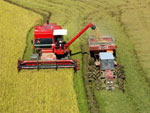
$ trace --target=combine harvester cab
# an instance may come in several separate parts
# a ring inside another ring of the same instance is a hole
[[[115,45],[115,41],[113,37],[111,36],[102,36],[96,37],[93,35],[91,36],[90,36],[88,40],[89,46],[90,55],[89,59],[89,64],[91,64],[90,62],[93,61],[94,61],[93,64],[94,65],[96,66],[93,68],[97,68],[89,71],[97,70],[98,71],[93,73],[97,73],[97,75],[93,75],[98,79],[100,83],[100,88],[98,89],[102,89],[105,88],[107,90],[114,90],[116,86],[117,87],[119,86],[116,84],[118,80],[116,79],[118,78],[115,71],[115,66],[117,66],[117,62],[115,60],[116,54],[116,50],[117,46]],[[92,73],[94,72],[90,72],[88,73]],[[90,65],[89,66],[90,68]]]
[[[69,48],[70,45],[83,33],[89,28],[91,27],[94,30],[96,27],[91,22],[85,27],[71,40],[67,43],[64,41],[63,40],[63,35],[67,35],[67,30],[65,29],[61,29],[63,28],[55,23],[48,23],[47,21],[47,24],[42,25],[44,26],[35,26],[34,34],[34,38],[33,43],[34,52],[35,53],[31,54],[31,60],[25,60],[27,61],[22,60],[18,60],[17,67],[18,71],[20,71],[22,69],[47,69],[70,68],[74,68],[75,73],[78,69],[79,71],[79,61],[70,58],[71,54],[71,50]]]

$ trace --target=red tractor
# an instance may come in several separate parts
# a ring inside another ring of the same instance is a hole
[[[96,67],[100,67],[101,74],[99,78],[100,78],[100,80],[105,84],[101,86],[104,87],[108,90],[113,90],[115,87],[115,83],[114,85],[115,81],[116,83],[117,77],[114,72],[114,66],[117,65],[116,60],[115,62],[116,51],[117,45],[116,47],[115,42],[113,38],[114,37],[108,36],[102,36],[98,37],[92,36],[88,39],[89,44],[90,58],[94,59]]]
[[[63,40],[63,35],[67,35],[67,30],[65,29],[61,29],[63,28],[55,23],[48,23],[41,26],[36,26],[34,32],[34,41],[33,39],[34,54],[31,55],[31,60],[26,61],[18,60],[17,68],[19,72],[22,69],[44,69],[55,68],[53,69],[62,68],[74,68],[74,69],[76,72],[79,68],[79,64],[78,60],[76,60],[70,59],[70,55],[71,53],[69,47],[76,39],[90,27],[94,30],[97,27],[91,23],[90,23],[77,34],[72,40],[67,43],[64,41]]]

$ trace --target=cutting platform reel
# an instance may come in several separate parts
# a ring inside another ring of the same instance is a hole
[[[17,67],[18,71],[20,71],[22,69],[39,69],[37,70],[42,69],[51,69],[66,68],[74,68],[75,73],[78,69],[79,71],[79,61],[77,60],[51,60],[47,61],[41,60],[24,61],[18,60]]]

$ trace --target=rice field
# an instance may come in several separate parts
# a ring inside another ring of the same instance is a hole
[[[0,4],[0,14],[3,18],[0,18],[0,23],[4,26],[0,26],[0,32],[4,29],[9,28],[13,33],[8,35],[6,31],[0,34],[1,51],[4,51],[4,47],[10,48],[5,50],[5,52],[1,52],[4,56],[8,56],[9,60],[5,59],[8,57],[2,58],[1,62],[2,62],[0,74],[5,73],[5,75],[0,78],[2,83],[0,104],[1,104],[0,110],[5,110],[8,112],[14,111],[19,112],[41,112],[39,113],[47,112],[78,113],[76,112],[85,113],[97,113],[96,110],[92,112],[88,95],[85,88],[88,83],[86,79],[87,65],[87,55],[78,54],[72,57],[80,60],[80,71],[73,77],[73,70],[59,70],[57,71],[53,70],[29,71],[22,71],[18,76],[17,72],[11,71],[7,72],[9,68],[15,70],[16,68],[13,63],[16,65],[16,60],[18,57],[22,57],[25,47],[25,41],[26,34],[30,28],[37,24],[41,23],[42,16],[51,13],[50,22],[55,22],[61,25],[68,30],[68,36],[64,37],[67,42],[74,37],[88,22],[92,21],[97,27],[101,35],[111,35],[115,37],[118,48],[117,51],[117,62],[121,65],[123,65],[126,77],[125,84],[125,93],[123,93],[117,89],[113,92],[103,91],[97,91],[95,90],[91,93],[96,96],[97,105],[100,113],[149,113],[150,109],[150,87],[149,80],[150,82],[149,69],[150,65],[149,48],[149,37],[150,15],[149,17],[150,4],[149,0],[142,1],[142,0],[103,0],[79,0],[81,1],[73,0],[23,0],[6,0],[30,10],[33,10],[35,13],[25,10],[14,5],[11,5],[5,2],[0,2],[2,3],[26,12],[23,16],[15,17],[14,20],[6,19],[11,22],[6,23],[4,18],[2,12],[6,12],[7,8]],[[89,30],[84,34],[75,42],[74,42],[70,48],[73,53],[81,51],[88,52],[87,39],[88,35],[92,34],[92,31]],[[23,40],[18,40],[18,46],[13,46],[16,51],[11,50],[11,45],[8,46],[7,43],[14,45],[16,40],[14,41],[15,38],[9,38],[11,42],[5,39],[16,35],[17,40],[21,35],[23,38],[22,31],[25,31]],[[12,25],[17,25],[15,23],[25,23],[29,25],[16,27],[13,29]],[[13,15],[10,17],[10,11],[7,11],[5,17],[9,16],[9,18],[13,18]],[[65,80],[64,86],[60,85],[64,83],[60,81]],[[59,92],[54,93],[58,87]],[[21,100],[16,101],[17,96]],[[65,97],[59,99],[60,95]],[[17,49],[19,45],[23,45],[18,49]],[[68,88],[67,93],[64,91]],[[67,110],[63,108],[67,106]],[[71,98],[66,98],[68,96]],[[53,101],[53,104],[50,102]],[[24,18],[26,19],[19,19]]]
[[[43,18],[39,15],[32,12],[8,3],[0,0],[0,58],[0,112],[3,113],[32,113],[36,112],[41,113],[67,113],[65,112],[74,113],[78,113],[78,107],[77,103],[76,96],[73,86],[73,77],[74,73],[72,69],[70,69],[63,71],[61,69],[57,71],[55,70],[43,70],[39,71],[35,70],[32,71],[24,70],[19,73],[17,71],[17,59],[22,57],[25,49],[26,43],[26,36],[29,29],[40,22]]]
[[[69,113],[78,113],[78,107],[76,99],[76,95],[73,86],[73,74],[74,74],[73,70],[67,69],[64,72],[63,69],[59,69],[58,71],[54,70],[48,71],[50,70],[40,70],[39,72],[36,70],[30,71],[30,72],[27,70],[23,71],[18,75],[20,76],[18,80],[19,82],[16,83],[18,87],[16,90],[17,94],[16,94],[15,98],[19,98],[19,99],[14,106],[14,108],[16,112],[27,113],[31,112],[44,113]]]
[[[150,70],[149,72],[150,64],[150,55],[149,51],[150,45],[149,43],[150,39],[149,41],[150,21],[150,10],[149,1],[147,0],[143,2],[141,1],[139,1],[135,3],[132,0],[130,4],[132,4],[132,9],[127,10],[123,13],[122,18],[122,20],[126,27],[126,29],[132,42],[135,49],[135,51],[137,55],[136,58],[137,56],[138,61],[141,66],[141,67],[144,72],[143,77],[144,75],[147,80],[149,84],[150,78]],[[125,18],[126,16],[126,20]]]

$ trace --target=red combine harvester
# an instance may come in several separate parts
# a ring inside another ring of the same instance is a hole
[[[64,41],[63,40],[63,35],[67,35],[67,30],[65,29],[61,29],[63,28],[55,23],[46,23],[48,24],[44,24],[44,26],[36,26],[34,32],[34,38],[33,42],[34,52],[31,56],[31,60],[26,61],[20,60],[18,60],[17,68],[19,72],[22,69],[44,69],[55,68],[53,69],[62,68],[74,68],[74,69],[76,72],[79,68],[79,64],[78,60],[76,60],[70,59],[70,56],[71,52],[69,48],[68,47],[83,33],[90,27],[94,30],[97,27],[91,23],[90,23],[77,34],[72,40],[67,43]]]
[[[117,45],[116,47],[115,42],[113,38],[114,37],[108,36],[103,36],[99,37],[91,36],[88,40],[89,44],[90,58],[94,59],[96,67],[100,67],[101,74],[99,78],[100,78],[101,82],[103,83],[102,87],[104,87],[108,90],[113,90],[115,87],[115,83],[114,85],[115,81],[116,83],[117,77],[114,73],[114,66],[117,65],[116,60],[115,62],[116,51]]]

